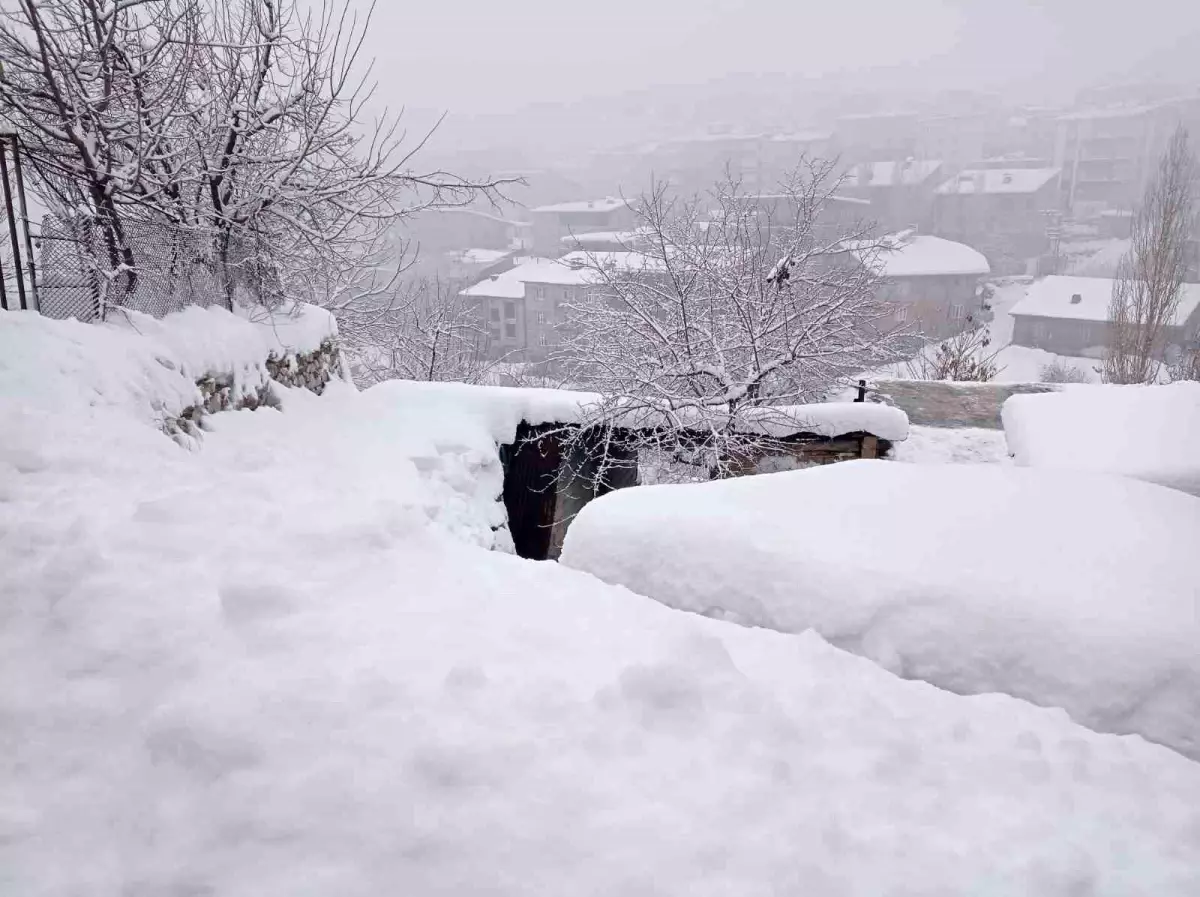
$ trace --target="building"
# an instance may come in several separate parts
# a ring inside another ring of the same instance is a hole
[[[562,252],[563,238],[576,234],[594,232],[617,232],[632,229],[635,217],[630,201],[612,196],[597,200],[570,202],[541,206],[531,210],[533,251],[539,256],[552,257]]]
[[[939,160],[920,160],[909,158],[902,160],[893,160],[858,164],[847,171],[839,188],[840,193],[850,197],[866,199],[871,203],[871,215],[879,227],[889,231],[915,226],[923,230],[932,227],[934,191],[943,178],[943,163]]]
[[[1105,209],[1131,209],[1138,204],[1175,127],[1183,122],[1194,134],[1200,132],[1200,96],[1138,104],[1116,105],[1080,110],[1065,114],[1058,119],[1054,153],[1055,166],[1061,168],[1068,211],[1078,217],[1086,217]]]
[[[1114,281],[1107,278],[1064,276],[1050,276],[1034,283],[1025,297],[1013,307],[1011,314],[1014,320],[1012,344],[1047,350],[1060,355],[1099,357],[1108,340],[1110,326],[1109,309]],[[1184,284],[1179,304],[1171,324],[1165,328],[1164,343],[1167,347],[1182,345],[1200,335],[1200,285]]]
[[[999,273],[1014,274],[1026,273],[1027,259],[1045,255],[1050,247],[1049,229],[1061,210],[1060,173],[1056,168],[985,168],[967,169],[936,187],[934,199],[934,231],[939,235],[969,243],[985,253]]]
[[[560,337],[558,328],[565,320],[565,306],[583,297],[584,291],[596,282],[599,274],[588,264],[609,265],[634,270],[652,266],[654,261],[636,252],[590,252],[576,251],[557,259],[541,258],[520,258],[513,267],[492,275],[459,292],[476,306],[479,319],[483,322],[490,357],[523,362],[543,361]]]
[[[747,191],[771,191],[779,189],[781,180],[800,163],[802,158],[827,158],[833,153],[831,132],[826,131],[795,131],[783,133],[710,133],[677,138],[642,148],[654,179],[667,181],[684,194],[708,190],[728,173]],[[645,188],[648,179],[637,186]]]
[[[942,338],[962,330],[968,317],[981,311],[980,279],[990,274],[989,262],[980,252],[964,244],[910,230],[882,238],[883,249],[877,252],[863,250],[858,257],[886,279],[879,296],[892,306],[895,326],[910,328],[928,338]]]
[[[910,158],[918,154],[921,115],[917,112],[879,112],[844,115],[837,119],[834,136],[842,152],[841,158],[856,164],[858,163]]]

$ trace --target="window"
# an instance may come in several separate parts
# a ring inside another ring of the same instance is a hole
[[[962,320],[965,316],[965,307],[961,304],[952,304],[950,307],[950,318],[953,320]]]
[[[546,297],[546,288],[543,286],[537,286],[535,289],[535,298],[539,300],[544,300]]]
[[[1049,335],[1047,324],[1040,322],[1033,325],[1033,334],[1035,342],[1042,343],[1048,339]]]
[[[498,342],[500,338],[500,332],[498,326],[492,326],[488,328],[488,336],[490,341],[494,342]]]
[[[544,311],[538,311],[536,314],[536,323],[540,326],[544,326],[546,322],[546,316]]]
[[[909,310],[907,305],[901,304],[897,304],[894,309],[894,316],[896,321],[902,324],[907,322]]]
[[[505,319],[511,321],[516,319],[516,306],[514,302],[510,301],[506,301],[504,304],[504,315]]]
[[[498,306],[493,306],[490,310],[490,320],[499,322],[500,318],[500,310]]]
[[[565,302],[570,302],[573,298],[573,290],[569,288],[564,288],[563,293],[562,300]]]
[[[505,339],[516,339],[516,325],[514,321],[509,321],[505,323]]]
[[[540,332],[538,336],[538,342],[539,346],[544,347],[548,344],[547,334],[544,332]]]

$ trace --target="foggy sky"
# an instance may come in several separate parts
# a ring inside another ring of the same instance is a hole
[[[880,84],[918,89],[946,87],[1000,90],[1030,101],[1059,102],[1076,89],[1153,61],[1164,50],[1181,58],[1180,41],[1200,36],[1200,4],[1189,0],[856,0],[604,0],[598,3],[565,3],[560,0],[379,0],[365,52],[374,56],[382,95],[392,104],[449,110],[457,115],[514,111],[530,104],[618,94],[657,85],[700,83],[739,73],[779,73],[816,79],[877,68]]]

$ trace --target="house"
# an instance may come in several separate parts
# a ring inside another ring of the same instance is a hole
[[[540,206],[531,210],[533,251],[540,256],[551,257],[562,252],[562,238],[581,233],[623,231],[633,228],[635,216],[629,200],[611,196],[597,200],[570,202]]]
[[[632,270],[653,267],[653,260],[635,252],[591,252],[575,251],[557,259],[541,258],[521,258],[511,268],[497,273],[461,291],[460,295],[472,301],[485,328],[489,353],[492,357],[527,362],[543,361],[560,336],[558,328],[565,320],[565,306],[582,297],[583,291],[596,282],[599,275],[591,264],[620,267]]]
[[[902,160],[893,160],[859,164],[851,168],[844,176],[838,192],[850,197],[866,199],[871,203],[871,214],[878,225],[885,229],[896,229],[915,225],[925,230],[932,225],[934,190],[942,182],[943,162],[936,160],[920,160],[909,158]]]
[[[994,263],[1005,262],[1001,267],[1017,269],[1000,273],[1025,273],[1024,259],[1045,254],[1051,245],[1048,231],[1053,217],[1061,208],[1060,173],[1056,168],[983,168],[967,169],[940,184],[934,192],[934,231],[948,238],[965,241],[980,248]]]
[[[1012,344],[1047,350],[1060,355],[1098,357],[1109,336],[1109,308],[1114,281],[1107,278],[1065,276],[1050,276],[1034,283],[1025,297],[1010,310],[1014,321]],[[1182,345],[1200,335],[1200,284],[1184,284],[1176,312],[1169,326],[1164,328],[1164,346]]]
[[[963,330],[968,316],[976,314],[981,308],[979,281],[990,273],[988,261],[982,254],[968,245],[910,230],[882,238],[883,249],[877,252],[866,250],[858,253],[860,260],[869,265],[885,280],[879,296],[892,305],[895,327],[912,327],[924,337],[941,338]]]

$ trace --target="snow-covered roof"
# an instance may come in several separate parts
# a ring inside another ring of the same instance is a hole
[[[1200,499],[1124,478],[983,464],[908,464],[879,460],[857,460],[802,470],[700,483],[619,490],[583,508],[567,534],[560,562],[678,609],[792,634],[813,630],[843,650],[860,654],[902,677],[920,679],[957,694],[1009,694],[1046,707],[1064,708],[1072,718],[1098,731],[1133,732],[1200,759],[1200,616],[1197,612],[1195,547],[1200,536]],[[1011,401],[1038,401],[1044,396],[1022,396]]]
[[[1072,386],[1060,392],[1014,396],[1003,405],[1002,416],[1009,450],[1020,465],[1058,470],[1079,470],[1133,477],[1200,496],[1200,383],[1185,381],[1167,385],[1137,386],[1094,385]]]
[[[937,187],[935,192],[943,195],[1032,193],[1038,191],[1059,174],[1059,168],[989,168],[964,170],[955,177],[947,180]]]
[[[832,139],[833,135],[831,131],[825,131],[816,130],[810,131],[784,133],[774,134],[768,138],[770,142],[784,142],[807,143],[824,141]]]
[[[1075,121],[1128,118],[1141,116],[1171,105],[1172,101],[1167,100],[1157,102],[1138,104],[1119,104],[1078,110],[1066,113],[1059,117],[1061,121]]]
[[[511,250],[501,250],[481,248],[471,248],[450,253],[455,260],[463,264],[482,265],[490,265],[505,258],[511,254]]]
[[[629,270],[653,270],[656,266],[655,261],[637,252],[614,251],[590,252],[580,250],[569,253],[558,259],[536,258],[518,259],[514,267],[494,275],[461,291],[460,295],[499,298],[524,298],[526,283],[565,285],[582,285],[595,282],[598,274],[588,265],[613,266]]]
[[[869,181],[866,185],[862,184],[861,172],[857,167],[849,170],[842,184],[848,187],[860,187],[864,186],[875,187],[910,186],[922,183],[941,169],[943,163],[939,160],[909,160],[877,161],[870,166]]]
[[[1109,308],[1114,281],[1110,278],[1053,275],[1033,283],[1024,298],[1012,308],[1010,314],[1051,318],[1104,322],[1109,320]],[[1173,323],[1180,326],[1187,321],[1200,305],[1200,284],[1183,284]]]
[[[630,202],[625,199],[611,196],[596,200],[577,201],[546,205],[533,208],[530,212],[537,213],[605,212],[611,211],[629,206]]]
[[[560,238],[560,242],[570,247],[577,242],[607,243],[617,245],[630,245],[640,239],[649,235],[651,231],[647,226],[632,230],[620,231],[594,231],[568,234]]]
[[[987,260],[980,252],[965,244],[930,235],[910,235],[904,233],[883,238],[884,249],[880,250],[872,259],[875,271],[882,276],[890,278],[947,275],[985,275],[990,273],[990,266]]]

